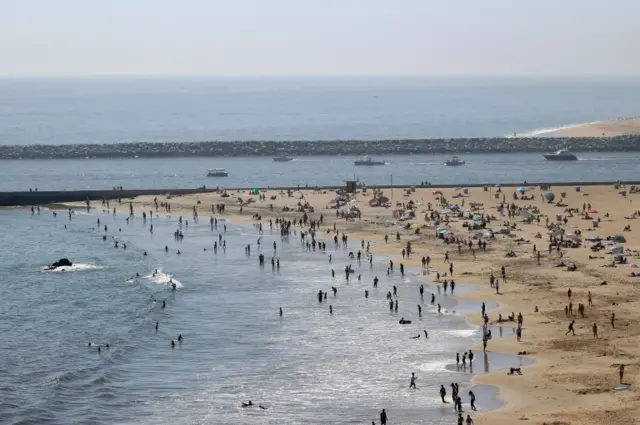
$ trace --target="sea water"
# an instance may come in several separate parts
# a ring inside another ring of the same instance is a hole
[[[168,77],[5,78],[0,79],[0,144],[50,144],[166,141],[251,140],[379,140],[416,138],[495,137],[588,122],[638,115],[637,100],[640,95],[640,79],[615,77],[585,78],[464,77],[299,77],[246,78]]]
[[[125,217],[77,211],[69,219],[64,211],[35,213],[18,209],[1,211],[3,248],[0,252],[0,329],[4,342],[0,346],[0,416],[8,424],[138,423],[304,424],[371,423],[385,407],[392,424],[450,424],[454,419],[452,404],[442,405],[437,388],[458,382],[467,411],[471,370],[456,370],[454,353],[465,351],[480,341],[481,331],[462,318],[461,314],[480,314],[479,302],[462,302],[450,295],[438,294],[434,286],[415,271],[387,276],[385,261],[374,261],[373,266],[348,259],[348,252],[359,249],[353,241],[347,249],[334,247],[329,240],[327,253],[307,251],[297,234],[284,240],[266,224],[259,248],[256,228],[220,220],[217,229],[210,229],[207,217],[183,227],[184,239],[177,243],[172,234],[178,228],[177,216],[153,217],[154,232],[138,215],[126,222]],[[473,373],[526,364],[527,359],[477,351]],[[475,386],[480,412],[499,406],[493,387]],[[75,264],[64,271],[45,271],[42,267],[64,256]],[[399,313],[390,312],[384,295],[395,285],[398,289]],[[432,290],[445,313],[441,315],[429,303]],[[352,264],[356,271],[348,283],[343,277],[344,266]],[[239,403],[250,400],[268,409],[241,408]],[[220,234],[228,247],[214,252],[213,246]],[[418,390],[408,390],[411,372],[416,372]],[[317,291],[329,291],[327,302],[317,302]],[[172,349],[170,343],[181,333],[185,340]],[[272,270],[270,258],[280,258],[280,269]],[[430,339],[410,339],[427,329]],[[419,284],[427,285],[424,300],[419,299]],[[400,317],[414,321],[411,325],[398,325]],[[262,252],[267,260],[260,268],[257,257]],[[373,276],[380,277],[379,289],[373,289]],[[111,345],[100,351],[88,343]],[[417,304],[423,305],[423,318],[417,317]],[[251,254],[247,256],[243,248],[251,243]],[[339,290],[334,298],[331,285]]]
[[[546,161],[541,154],[478,154],[460,155],[460,159],[466,161],[466,166],[448,167],[443,164],[452,156],[442,155],[401,155],[375,158],[389,162],[383,166],[356,166],[352,163],[358,157],[302,157],[286,163],[275,162],[269,157],[235,158],[180,158],[37,160],[0,160],[0,191],[20,191],[35,187],[39,190],[109,190],[117,185],[128,189],[219,187],[225,188],[343,186],[345,180],[357,179],[369,185],[417,185],[428,180],[434,184],[453,184],[462,186],[481,183],[488,184],[509,183],[521,185],[525,182],[565,182],[598,181],[637,180],[637,166],[640,161],[640,153],[629,152],[611,153],[578,153],[579,161],[566,162]],[[224,166],[229,173],[229,177],[206,177],[206,169]]]

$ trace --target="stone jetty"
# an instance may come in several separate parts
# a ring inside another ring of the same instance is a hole
[[[534,138],[528,137],[498,138],[376,140],[292,141],[245,141],[225,142],[221,141],[201,142],[139,142],[104,144],[32,145],[8,145],[0,146],[0,159],[60,159],[83,158],[114,158],[195,157],[223,157],[276,156],[283,155],[296,156],[377,155],[424,154],[496,153],[507,152],[550,152],[567,147],[576,152],[601,151],[640,151],[640,135],[627,135],[605,138]]]

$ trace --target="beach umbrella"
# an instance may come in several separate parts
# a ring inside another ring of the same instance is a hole
[[[518,189],[517,187],[517,192],[524,193],[527,191],[528,191],[528,189],[523,187],[519,187]]]
[[[555,198],[555,195],[551,192],[547,192],[549,193],[545,194],[545,198],[548,202],[552,202]]]

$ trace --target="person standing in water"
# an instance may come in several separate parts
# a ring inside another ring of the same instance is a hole
[[[380,419],[381,425],[386,425],[387,423],[387,415],[385,409],[382,409],[381,413],[380,414]]]
[[[416,389],[416,385],[415,383],[416,377],[414,372],[412,372],[410,380],[410,389]]]

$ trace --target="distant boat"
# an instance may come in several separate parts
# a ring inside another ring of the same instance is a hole
[[[364,156],[359,160],[354,161],[354,164],[358,166],[369,166],[380,165],[384,165],[387,163],[384,161],[378,161],[372,160],[372,158],[368,156]]]
[[[460,161],[457,156],[453,156],[451,160],[446,161],[445,164],[447,166],[458,166],[465,165],[466,162],[464,161]]]
[[[293,157],[285,156],[276,156],[278,157],[273,157],[273,160],[276,162],[288,162],[293,160]]]
[[[207,176],[210,177],[226,177],[228,176],[228,172],[223,168],[215,168],[213,169],[208,169],[207,172]]]
[[[577,156],[569,152],[569,151],[565,149],[561,149],[556,152],[551,154],[545,154],[544,156],[546,160],[555,161],[573,161],[578,160]]]

